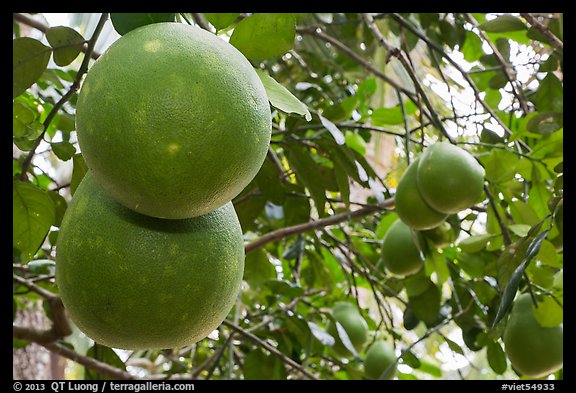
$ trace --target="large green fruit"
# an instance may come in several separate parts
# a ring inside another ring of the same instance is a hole
[[[71,318],[84,333],[97,342],[111,347],[127,349],[172,348],[184,346],[202,339],[220,325],[232,307],[238,295],[243,277],[244,255],[242,231],[233,206],[229,203],[206,215],[184,220],[163,220],[139,214],[119,204],[104,191],[89,172],[78,187],[64,217],[57,242],[56,279],[63,302]]]
[[[419,159],[417,178],[418,188],[423,198],[433,209],[446,214],[456,213],[469,207],[476,203],[482,195],[485,171],[470,153],[448,142],[441,142],[433,145],[426,150]]]
[[[156,23],[132,30],[111,45],[89,70],[79,95],[76,112],[78,141],[87,164],[105,190],[122,204],[140,213],[161,218],[180,219],[206,214],[230,201],[255,177],[265,159],[271,135],[271,112],[265,89],[251,64],[236,48],[214,35],[197,27],[176,23]]]
[[[419,234],[414,231],[400,220],[396,220],[389,228],[384,237],[382,245],[382,261],[386,269],[392,273],[398,275],[405,276],[413,274],[419,271],[424,264],[424,259],[418,244],[415,242],[420,241]]]
[[[443,222],[446,218],[447,214],[441,213],[435,210],[426,203],[419,192],[416,178],[418,169],[419,158],[411,163],[406,170],[400,180],[395,195],[395,201],[396,211],[399,217],[404,223],[413,228],[419,230],[423,230],[435,228]]]
[[[368,337],[368,328],[366,322],[357,309],[353,304],[344,302],[338,302],[333,306],[332,315],[336,321],[340,324],[345,331],[356,352],[361,352]],[[344,345],[338,333],[338,330],[335,324],[330,321],[327,327],[327,332],[334,337],[335,341],[333,348],[336,353],[343,357],[349,357],[353,354]]]
[[[376,379],[389,380],[393,379],[397,368],[397,362],[393,347],[389,342],[382,340],[376,340],[369,348],[366,353],[366,356],[364,362],[364,368],[365,374],[368,379]]]
[[[542,327],[535,318],[532,308],[532,302],[530,294],[522,294],[515,300],[504,334],[505,351],[515,369],[523,375],[533,378],[539,378],[547,376],[563,367],[563,326],[550,327]]]

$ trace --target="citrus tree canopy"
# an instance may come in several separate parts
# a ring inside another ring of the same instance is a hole
[[[563,13],[485,13],[13,13],[13,379],[297,380],[476,380],[563,379]]]

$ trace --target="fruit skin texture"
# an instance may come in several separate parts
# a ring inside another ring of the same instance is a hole
[[[409,226],[417,230],[425,230],[434,228],[440,225],[446,219],[447,214],[441,213],[435,210],[426,203],[422,197],[418,189],[416,177],[420,158],[418,158],[411,163],[406,170],[400,180],[395,195],[395,201],[396,211],[400,219]]]
[[[424,200],[434,209],[440,212],[448,214],[456,213],[473,205],[482,196],[485,172],[484,168],[466,151],[448,142],[439,142],[429,147],[420,157],[417,175],[418,188]]]
[[[365,374],[368,379],[380,379],[381,374],[391,365],[394,364],[389,370],[381,379],[385,380],[389,380],[393,379],[397,368],[396,356],[395,356],[393,347],[389,342],[382,340],[376,340],[367,351],[364,361],[364,366]]]
[[[539,325],[533,313],[531,296],[527,294],[522,294],[515,300],[504,334],[505,351],[515,369],[524,375],[533,378],[539,378],[547,376],[563,367],[563,325],[550,328]]]
[[[110,347],[126,349],[152,349],[181,347],[203,339],[222,322],[235,302],[242,282],[244,263],[244,251],[241,227],[231,202],[205,216],[182,220],[164,220],[138,214],[117,203],[103,191],[89,171],[76,191],[63,220],[57,243],[56,280],[63,303],[71,318],[84,333],[97,342]]]
[[[382,261],[387,270],[396,275],[407,276],[418,272],[424,264],[424,259],[420,252],[413,236],[411,228],[409,227],[400,220],[396,220],[389,228],[384,237],[382,245]],[[418,239],[418,235],[415,237]]]
[[[368,328],[366,322],[353,304],[344,302],[337,302],[333,308],[332,314],[335,320],[340,323],[346,332],[352,344],[357,352],[361,352],[368,337]],[[327,332],[334,337],[335,341],[333,348],[336,353],[343,357],[349,357],[353,355],[344,345],[339,337],[338,331],[336,325],[330,321],[327,327]]]
[[[236,48],[210,33],[199,28],[178,23],[156,23],[132,30],[114,43],[93,65],[87,75],[78,97],[76,117],[78,141],[87,164],[105,190],[123,205],[140,213],[160,218],[181,219],[206,214],[232,200],[257,174],[266,156],[271,136],[271,112],[265,89],[251,64]]]

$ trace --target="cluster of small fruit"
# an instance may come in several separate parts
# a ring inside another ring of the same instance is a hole
[[[485,171],[470,153],[448,142],[440,142],[431,146],[409,165],[399,182],[395,196],[395,206],[399,219],[392,224],[383,239],[382,254],[383,267],[392,273],[403,276],[411,275],[419,271],[423,265],[424,258],[422,253],[423,235],[437,236],[442,233],[451,233],[447,219],[477,202],[482,195]]]
[[[333,351],[340,357],[347,358],[360,355],[364,349],[369,338],[369,330],[366,322],[356,307],[353,303],[343,302],[336,302],[332,310],[332,317],[334,321],[330,320],[327,327],[327,331],[334,339]],[[391,342],[382,338],[377,338],[371,343],[368,348],[363,359],[364,374],[366,379],[375,379],[390,380],[394,378],[397,368],[397,358],[395,354],[394,348]],[[341,338],[345,334],[348,339],[347,345],[344,344]],[[356,353],[354,353],[349,349],[353,349]]]

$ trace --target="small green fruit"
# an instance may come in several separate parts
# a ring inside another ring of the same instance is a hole
[[[424,200],[418,189],[416,176],[417,174],[419,159],[415,159],[408,167],[401,178],[398,185],[395,196],[395,201],[396,211],[399,217],[404,223],[413,228],[419,230],[425,230],[437,227],[446,219],[447,214],[441,213],[429,206]]]
[[[337,322],[343,327],[354,348],[358,353],[362,351],[364,344],[368,337],[368,328],[366,322],[357,309],[353,304],[344,302],[337,302],[334,306],[332,313],[332,315]],[[347,349],[340,338],[336,325],[330,321],[327,327],[327,332],[334,337],[335,341],[333,348],[336,353],[343,357],[349,357],[353,355],[352,352]]]
[[[400,220],[396,220],[389,228],[384,237],[382,245],[382,262],[386,269],[392,273],[403,276],[407,276],[418,272],[424,264],[424,258],[416,242],[421,240],[419,238],[420,234],[414,231]]]
[[[446,214],[456,213],[469,207],[478,201],[482,194],[484,181],[485,170],[470,153],[456,146],[446,142],[440,142],[429,147],[420,157],[417,176],[418,188],[423,198],[433,209]]]
[[[533,378],[541,378],[559,370],[563,367],[563,324],[550,328],[541,326],[535,318],[532,308],[532,300],[530,294],[521,294],[514,303],[504,334],[505,351],[514,368],[523,375]]]
[[[392,346],[389,342],[382,340],[378,340],[373,343],[368,350],[364,362],[364,366],[365,374],[368,379],[376,379],[389,380],[393,379],[397,368],[397,359],[394,353],[394,350]]]

